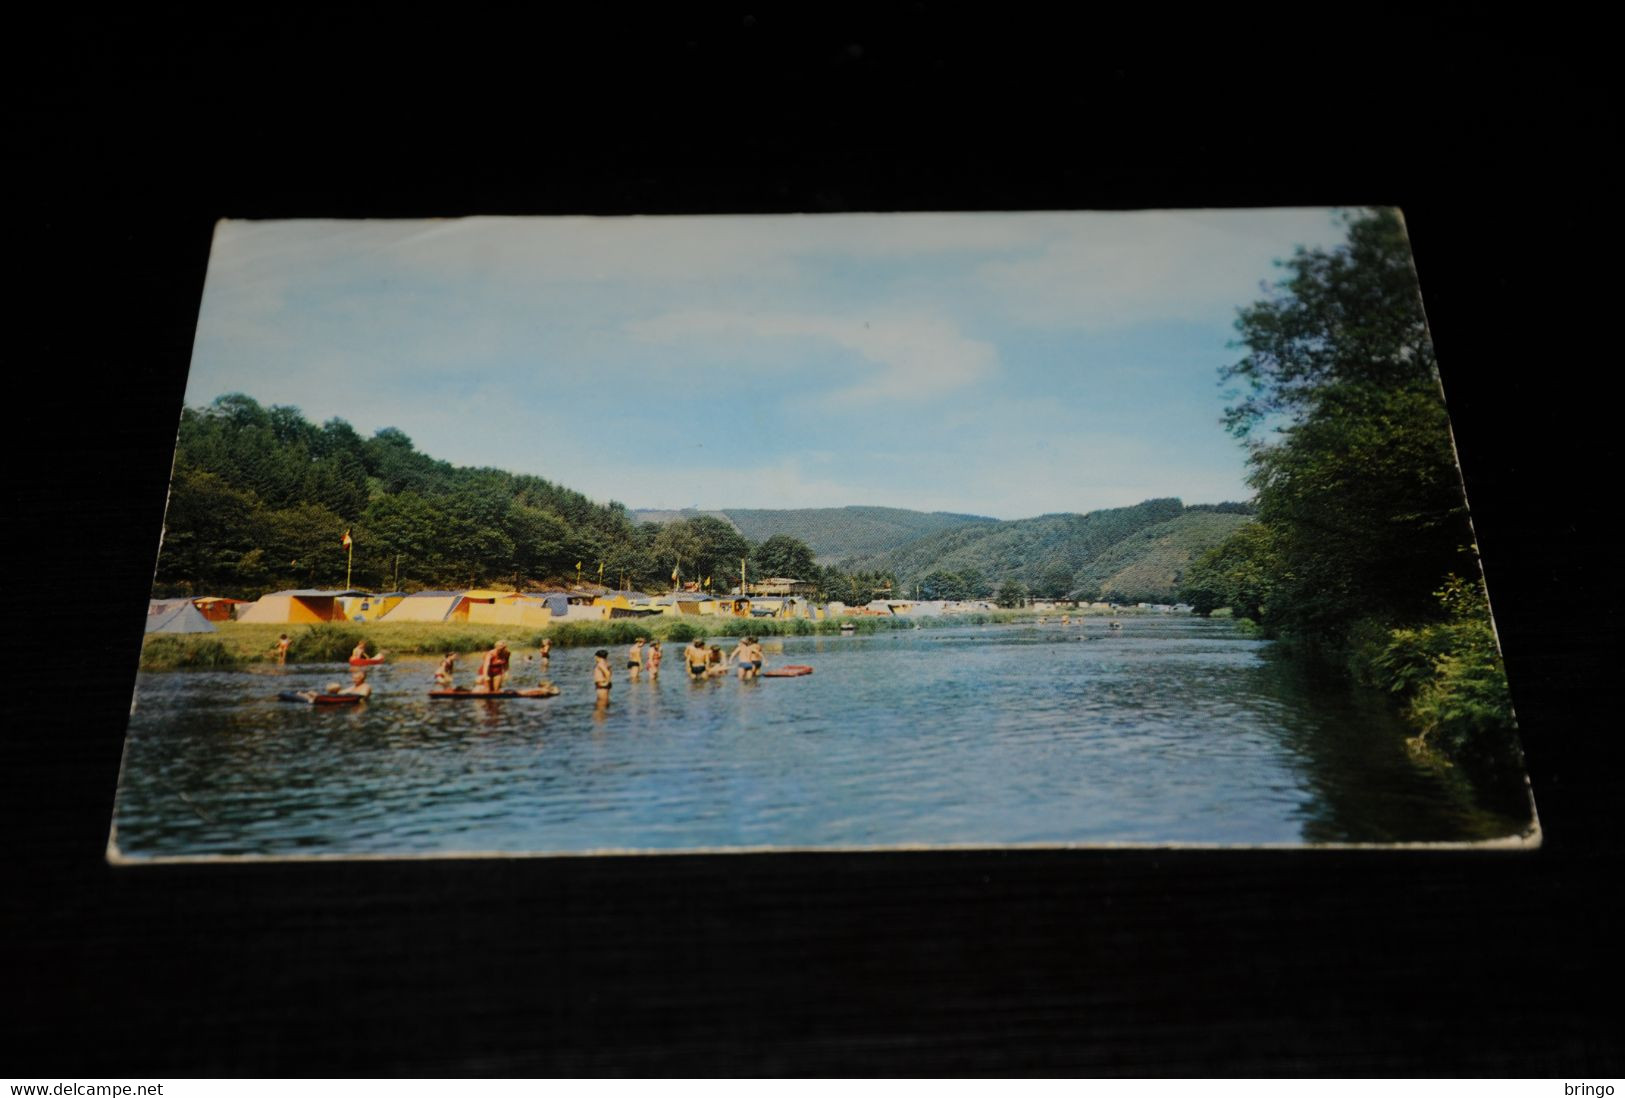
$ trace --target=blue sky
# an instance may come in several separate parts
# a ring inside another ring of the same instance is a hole
[[[1125,505],[1164,495],[1194,503],[1246,498],[1244,450],[1222,430],[1219,367],[1234,360],[1234,313],[1280,276],[1271,263],[1301,245],[1332,246],[1343,236],[1332,210],[1284,209],[1198,212],[961,214],[222,222],[216,230],[186,398],[195,406],[232,391],[299,408],[314,422],[342,416],[365,435],[392,425],[437,459],[538,474],[595,498],[639,508],[811,507],[868,504],[1013,517]]]

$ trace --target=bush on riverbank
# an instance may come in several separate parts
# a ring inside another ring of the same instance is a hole
[[[247,658],[212,636],[197,636],[154,635],[147,637],[142,649],[139,664],[140,670],[213,669],[227,670],[239,668],[248,662]]]
[[[1504,768],[1518,764],[1510,690],[1496,645],[1482,586],[1453,576],[1436,595],[1447,616],[1445,621],[1414,627],[1385,630],[1365,622],[1357,631],[1350,662],[1358,677],[1398,696],[1404,702],[1407,719],[1418,731],[1416,746],[1454,761]]]
[[[304,632],[292,634],[287,660],[298,663],[347,661],[354,648],[365,638],[356,628],[336,623],[326,623],[308,627]]]

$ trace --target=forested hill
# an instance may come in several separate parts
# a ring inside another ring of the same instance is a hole
[[[1033,594],[1053,597],[1078,592],[1092,599],[1173,602],[1188,564],[1251,520],[1249,507],[1238,503],[1186,506],[1179,499],[1157,499],[1129,507],[1078,514],[1054,514],[1014,521],[961,525],[922,537],[887,553],[846,559],[843,568],[895,574],[907,592],[920,587],[924,595],[953,594],[969,576],[971,587],[997,587],[1012,580]]]
[[[183,413],[156,583],[158,591],[250,597],[280,588],[341,586],[346,576],[345,532],[355,539],[353,585],[366,588],[464,586],[569,575],[579,560],[595,574],[598,560],[606,561],[606,581],[625,569],[642,581],[661,569],[650,550],[651,531],[637,526],[621,504],[601,505],[546,480],[487,468],[456,467],[418,452],[405,434],[390,428],[364,439],[342,419],[315,426],[292,407],[265,407],[245,395],[233,394]]]
[[[821,565],[845,559],[886,553],[926,535],[968,524],[996,524],[997,520],[980,516],[873,506],[850,506],[838,508],[766,509],[732,509],[702,512],[666,512],[638,511],[633,513],[640,521],[668,521],[703,514],[724,518],[747,539],[759,543],[775,536],[791,536],[805,543]]]

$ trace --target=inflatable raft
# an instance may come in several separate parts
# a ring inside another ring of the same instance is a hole
[[[488,699],[525,698],[545,698],[557,696],[559,692],[556,688],[549,690],[534,688],[520,691],[481,692],[467,690],[430,691],[428,697],[436,699]]]
[[[385,662],[385,657],[381,655],[375,657],[358,659],[352,656],[348,661],[351,666],[372,666],[381,664]]]
[[[283,701],[316,705],[346,705],[357,704],[365,700],[363,696],[351,694],[322,694],[308,695],[297,692],[288,691],[280,693],[279,697]]]
[[[772,670],[760,672],[760,677],[798,677],[813,674],[813,667],[805,665],[786,665]]]

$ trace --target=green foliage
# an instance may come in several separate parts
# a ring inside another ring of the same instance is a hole
[[[1430,593],[1448,575],[1473,569],[1471,538],[1429,338],[1402,228],[1393,211],[1379,210],[1350,219],[1347,244],[1329,251],[1302,249],[1283,265],[1289,274],[1267,299],[1242,310],[1236,325],[1247,356],[1221,371],[1226,380],[1241,383],[1225,421],[1239,437],[1255,436],[1250,457],[1260,523],[1269,530],[1266,629],[1330,649],[1345,646],[1354,623],[1364,618],[1403,622],[1437,615]]]
[[[1515,751],[1512,736],[1514,722],[1510,695],[1481,586],[1454,576],[1434,596],[1448,618],[1422,627],[1392,629],[1384,639],[1371,638],[1357,651],[1358,666],[1364,678],[1406,700],[1408,715],[1425,746],[1452,759],[1503,760]]]
[[[923,537],[881,556],[848,560],[843,568],[889,571],[902,579],[902,590],[929,599],[989,598],[1004,579],[1016,580],[1041,597],[1113,598],[1122,601],[1172,602],[1182,573],[1193,557],[1218,543],[1249,518],[1232,504],[1187,508],[1177,499],[1158,499],[1130,507],[1079,514],[1051,514],[1023,520],[962,525]]]
[[[757,545],[751,552],[751,569],[755,576],[761,578],[783,577],[809,580],[818,576],[819,570],[810,547],[798,538],[783,534],[776,534]]]
[[[324,623],[307,627],[304,631],[292,635],[287,659],[291,662],[327,662],[347,660],[357,644],[365,638],[358,628],[338,623]]]
[[[927,513],[895,508],[864,506],[775,510],[759,509],[729,509],[724,513],[744,537],[761,543],[779,535],[789,535],[807,544],[818,563],[829,563],[851,558],[866,558],[885,554],[927,535],[967,525],[995,525],[997,520],[979,516],[939,512]],[[799,576],[803,573],[780,573]]]
[[[668,523],[658,528],[651,543],[652,556],[669,571],[675,565],[682,580],[703,582],[709,578],[714,589],[723,590],[735,583],[740,573],[741,560],[749,556],[751,546],[734,528],[724,521],[707,514]]]
[[[1503,769],[1516,757],[1510,699],[1481,586],[1459,578],[1478,571],[1436,369],[1402,226],[1393,211],[1375,210],[1350,219],[1347,244],[1329,251],[1302,249],[1283,265],[1289,274],[1268,298],[1242,310],[1236,325],[1247,356],[1221,372],[1239,385],[1225,420],[1237,437],[1252,438],[1250,482],[1257,491],[1257,522],[1196,562],[1186,579],[1185,594],[1200,612],[1223,604],[1261,621],[1266,631],[1320,652],[1343,653],[1356,676],[1390,692],[1403,703],[1422,750],[1440,757]]]
[[[995,599],[996,605],[1002,608],[1016,608],[1025,605],[1028,595],[1025,585],[1015,580],[1006,580],[999,586]]]
[[[157,582],[166,589],[247,597],[294,587],[336,587],[344,580],[347,558],[339,539],[349,529],[355,540],[353,584],[378,589],[417,588],[516,585],[572,575],[577,560],[596,578],[598,561],[605,561],[605,581],[650,586],[665,576],[651,551],[653,534],[640,531],[620,505],[603,506],[537,477],[452,466],[416,452],[408,436],[390,427],[365,440],[340,419],[315,427],[295,407],[264,407],[243,394],[228,394],[206,407],[183,412]]]
[[[218,639],[212,636],[155,634],[144,638],[139,664],[143,671],[188,669],[237,669],[249,661]]]
[[[1275,563],[1272,529],[1261,524],[1253,523],[1241,527],[1229,539],[1198,557],[1186,573],[1178,597],[1191,605],[1196,613],[1207,616],[1223,606],[1237,616],[1258,621],[1269,599]]]
[[[679,621],[670,625],[665,632],[665,640],[688,642],[703,634],[697,627],[686,622]]]

